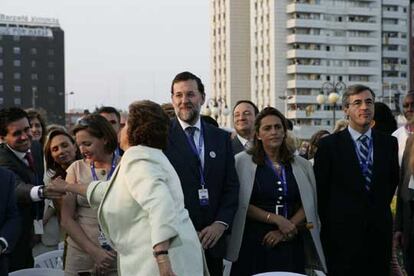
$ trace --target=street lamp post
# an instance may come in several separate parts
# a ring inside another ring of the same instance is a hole
[[[230,111],[224,98],[217,98],[219,99],[213,98],[211,98],[207,100],[206,109],[205,107],[204,115],[211,116],[212,114],[216,121],[217,121],[220,116],[222,116],[227,117],[230,113]]]
[[[69,110],[69,105],[68,100],[70,95],[74,95],[76,93],[72,91],[69,92],[64,94],[65,98],[65,112],[68,112]]]
[[[333,128],[335,128],[336,120],[336,113],[337,103],[340,99],[343,92],[345,91],[346,87],[345,83],[341,81],[337,82],[326,82],[322,85],[321,94],[319,94],[316,98],[317,103],[321,105],[325,104],[327,102],[332,105],[333,109]]]

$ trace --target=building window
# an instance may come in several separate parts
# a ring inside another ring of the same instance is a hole
[[[19,47],[13,47],[13,53],[17,55],[20,55],[21,53],[21,48]]]
[[[49,86],[47,90],[48,90],[48,93],[55,93],[55,87],[51,86]]]
[[[4,98],[2,97],[0,97],[0,105],[3,105],[4,103]]]
[[[34,80],[38,80],[38,74],[36,73],[32,73],[31,75],[31,79]]]
[[[14,59],[13,64],[15,67],[20,67],[21,65],[21,61],[19,60],[15,60]]]
[[[55,52],[54,53],[54,49],[48,49],[48,55],[50,56],[54,56]]]
[[[0,72],[0,79],[3,79],[4,77],[4,73],[2,72]]]
[[[0,92],[4,92],[4,86],[2,85],[0,85]]]
[[[3,47],[0,46],[0,54],[4,53],[3,52]]]
[[[21,73],[17,72],[16,71],[13,75],[14,79],[16,80],[20,80],[21,78]]]
[[[32,55],[36,55],[37,53],[37,49],[36,48],[32,48],[31,47],[30,52]]]
[[[21,41],[20,40],[20,36],[15,36],[17,35],[13,36],[13,40],[17,42]]]
[[[50,81],[54,81],[55,79],[54,74],[49,74],[48,77],[49,82]]]
[[[0,59],[0,66],[3,66],[4,62],[3,63],[3,59]]]
[[[31,66],[32,68],[36,67],[36,61],[32,60],[34,61],[31,61]]]
[[[19,85],[15,85],[14,87],[14,91],[17,92],[21,92],[21,86]]]
[[[14,103],[16,106],[20,106],[21,104],[21,99],[19,98],[14,98]]]
[[[48,63],[48,67],[50,68],[54,68],[55,64],[55,63],[51,61],[49,62]]]

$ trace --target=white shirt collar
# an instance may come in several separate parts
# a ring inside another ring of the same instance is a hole
[[[237,135],[237,136],[242,145],[245,147],[249,140],[246,139],[238,134]]]
[[[362,134],[354,129],[350,126],[348,126],[348,130],[351,136],[354,141],[359,141],[357,140],[361,137],[359,136],[365,135],[370,139],[371,139],[372,133],[371,127],[370,129],[369,127],[368,131]]]
[[[184,130],[189,127],[192,126],[197,128],[197,130],[200,130],[201,128],[201,120],[199,115],[199,117],[195,124],[193,125],[188,124],[188,123],[183,121],[177,116],[178,121],[180,124],[183,130]]]
[[[7,144],[6,144],[9,149],[21,160],[25,162],[26,162],[25,156],[27,152],[31,152],[30,151],[30,149],[26,152],[20,152],[13,149]]]

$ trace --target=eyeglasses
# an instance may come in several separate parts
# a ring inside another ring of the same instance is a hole
[[[403,108],[410,108],[408,107],[414,108],[414,102],[408,102],[403,104]]]
[[[353,102],[348,104],[351,106],[359,108],[360,107],[361,107],[364,102],[367,107],[372,107],[374,105],[374,101],[372,99],[368,99],[364,101],[360,100],[356,100]]]

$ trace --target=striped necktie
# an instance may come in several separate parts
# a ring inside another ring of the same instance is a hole
[[[364,135],[363,135],[358,138],[359,143],[359,148],[361,167],[367,169],[363,170],[363,175],[366,181],[365,186],[365,188],[369,191],[371,187],[372,171],[372,162],[369,150],[370,140],[368,136]],[[367,162],[369,164],[366,166]]]

